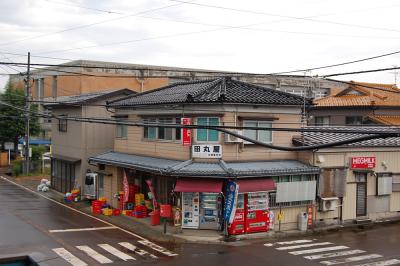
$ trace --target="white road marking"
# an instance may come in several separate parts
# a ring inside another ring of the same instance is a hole
[[[114,229],[118,229],[117,227],[113,226],[108,226],[106,227],[99,227],[83,228],[79,228],[65,229],[49,230],[50,233],[54,233],[71,232],[88,231],[105,230]]]
[[[59,256],[72,265],[77,266],[87,266],[87,264],[75,256],[65,249],[63,248],[54,248],[53,251]]]
[[[158,257],[142,249],[137,248],[136,246],[128,242],[121,242],[118,244],[125,248],[132,251],[141,256],[149,255],[152,258],[157,259]]]
[[[112,226],[118,229],[123,232],[133,236],[142,240],[143,241],[150,243],[157,246],[157,245],[151,242],[145,238],[132,232],[115,225],[109,222],[105,221],[101,219],[73,208],[69,206],[62,204],[62,203],[48,197],[26,187],[10,180],[2,176],[0,176],[0,178],[7,182],[8,182],[17,186],[36,195],[37,195],[63,207],[75,212],[91,218],[95,220],[99,221],[110,226]]]
[[[354,266],[383,266],[396,265],[400,264],[400,260],[396,259],[392,259],[392,260],[381,261],[373,262],[365,264],[360,264]]]
[[[124,253],[119,250],[108,244],[98,244],[98,246],[115,256],[125,261],[130,260],[136,260],[136,259],[129,255]]]
[[[138,242],[142,244],[165,255],[170,256],[177,256],[178,254],[172,252],[164,248],[149,241],[143,240],[139,240]]]
[[[303,239],[302,240],[288,241],[282,242],[278,242],[274,244],[281,245],[285,245],[298,244],[309,243],[313,242],[313,240],[309,240]]]
[[[332,246],[334,247],[329,247],[314,249],[302,250],[289,252],[289,254],[296,255],[310,254],[315,253],[328,251],[339,250],[347,249],[350,247],[344,246]]]
[[[345,251],[329,253],[321,254],[316,255],[304,256],[305,259],[314,260],[329,258],[344,256],[353,255],[363,253],[367,251],[359,250],[348,250],[350,251]]]
[[[85,245],[81,246],[77,246],[75,247],[82,251],[86,253],[87,255],[91,257],[97,261],[102,264],[111,263],[113,263],[113,261],[104,256],[91,248],[88,246]]]
[[[340,264],[353,262],[365,260],[370,259],[380,258],[384,256],[377,254],[370,254],[368,255],[359,256],[355,257],[352,257],[340,259],[328,261],[320,261],[321,264],[330,265],[335,265]]]
[[[310,247],[317,246],[329,245],[333,243],[329,242],[322,242],[320,243],[304,244],[302,245],[288,246],[276,248],[278,250],[290,250],[294,249]]]

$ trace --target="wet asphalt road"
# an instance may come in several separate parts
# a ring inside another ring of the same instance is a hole
[[[220,265],[373,265],[400,265],[400,224],[380,226],[367,230],[345,231],[315,236],[300,237],[272,242],[263,240],[251,241],[240,241],[226,245],[185,244],[177,246],[168,246],[164,244],[153,246],[137,235],[125,232],[108,224],[65,207],[15,185],[0,178],[0,257],[12,254],[30,254],[45,265],[100,265],[107,262],[113,265]],[[131,247],[136,246],[136,252],[123,247],[120,243]],[[72,255],[72,263],[67,262],[70,258],[64,251]],[[95,231],[84,231],[94,227]],[[175,252],[178,256],[168,256]]]

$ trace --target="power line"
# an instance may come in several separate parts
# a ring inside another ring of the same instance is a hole
[[[96,22],[94,23],[87,24],[69,28],[58,31],[53,32],[34,36],[21,39],[9,42],[1,43],[0,42],[0,46],[4,46],[21,42],[28,40],[30,40],[52,35],[81,29],[93,26],[123,19],[130,17],[152,12],[172,7],[182,5],[181,3],[177,3],[175,4],[162,6],[157,8],[153,8],[142,11],[132,14],[130,14],[115,18]]]
[[[100,12],[105,13],[112,14],[116,14],[123,15],[127,13],[123,13],[109,10],[95,8],[91,7],[83,6],[83,5],[67,3],[58,1],[51,0],[44,0],[46,1],[54,4],[58,4],[66,6],[77,7],[84,9]]]
[[[347,72],[337,73],[325,75],[321,76],[324,78],[338,76],[349,75],[362,74],[367,73],[380,72],[384,71],[395,70],[400,69],[400,67],[392,67],[390,68],[383,68],[368,70],[357,71],[351,72]]]
[[[233,8],[229,7],[213,5],[209,4],[179,0],[170,0],[168,1],[174,2],[204,7],[231,11],[258,15],[268,16],[273,17],[286,18],[298,20],[308,21],[321,23],[328,24],[340,25],[341,26],[361,28],[367,29],[387,31],[394,32],[400,32],[400,30],[386,28],[374,27],[360,25],[344,23],[329,21],[315,19],[311,18],[297,17],[277,14],[260,11],[244,9]]]

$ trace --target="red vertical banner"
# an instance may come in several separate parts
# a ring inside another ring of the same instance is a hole
[[[182,130],[182,134],[181,141],[183,146],[190,146],[191,144],[191,129],[183,128]],[[185,118],[181,118],[181,124],[184,125],[190,125],[191,123],[191,118],[187,118],[183,117]]]
[[[123,170],[123,186],[124,196],[123,201],[124,203],[128,202],[129,198],[129,185],[127,177],[126,172],[127,171]]]
[[[308,218],[307,216],[308,220],[307,221],[308,227],[311,227],[313,224],[313,205],[312,207],[311,205],[307,207],[307,214]]]

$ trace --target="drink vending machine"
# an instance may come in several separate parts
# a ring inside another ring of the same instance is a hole
[[[265,232],[269,230],[269,215],[268,192],[253,192],[251,193],[239,193],[238,198],[234,221],[229,225],[228,230],[229,235],[235,235],[247,233],[261,232]]]
[[[196,229],[199,228],[199,213],[200,209],[199,202],[199,193],[197,192],[190,193],[184,192],[186,193],[182,193],[182,228],[192,228]]]

